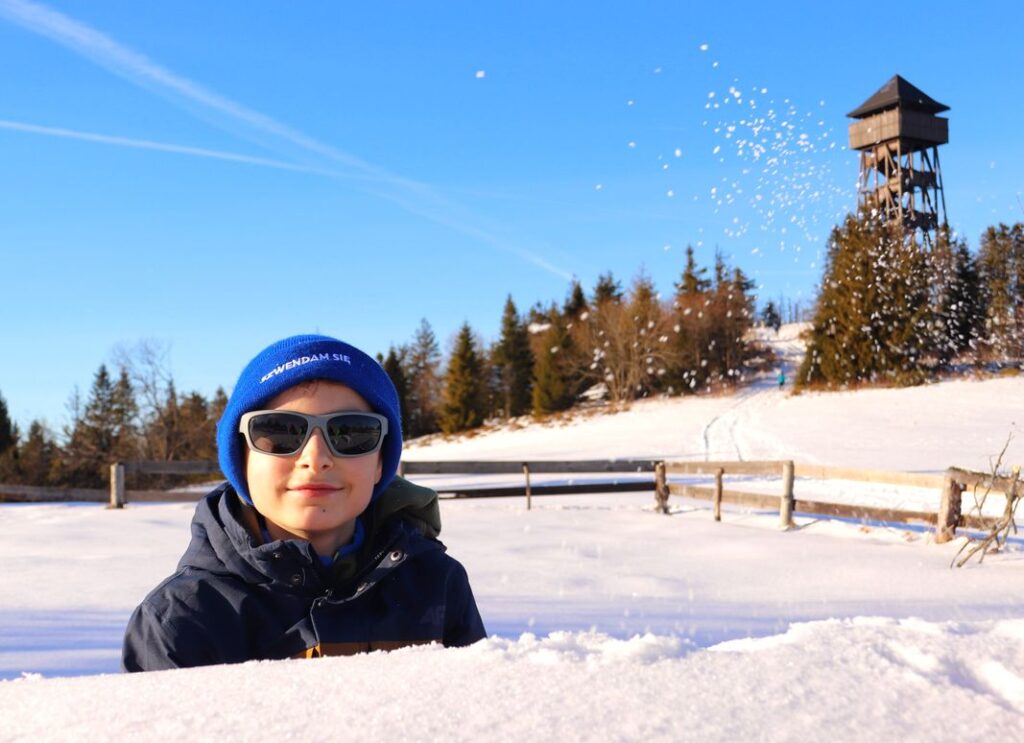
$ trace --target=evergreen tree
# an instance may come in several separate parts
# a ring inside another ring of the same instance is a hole
[[[782,319],[780,314],[773,301],[769,300],[766,304],[762,312],[762,321],[766,327],[772,328],[777,334],[782,324]]]
[[[74,418],[65,449],[68,484],[86,487],[101,487],[108,476],[108,467],[114,460],[119,442],[119,414],[116,409],[115,386],[104,363],[96,372],[90,392],[84,407]]]
[[[686,263],[681,280],[677,286],[678,293],[682,296],[695,296],[707,292],[711,287],[711,283],[705,276],[707,268],[697,267],[693,247],[688,245],[686,251]]]
[[[209,408],[209,417],[215,426],[223,414],[228,402],[228,398],[223,387],[218,386],[210,403]]]
[[[562,310],[563,314],[569,321],[573,321],[579,318],[581,314],[588,309],[587,302],[584,291],[579,281],[574,279],[571,286],[569,294],[565,302]]]
[[[796,383],[842,386],[864,382],[886,381],[901,384],[913,384],[923,380],[926,370],[924,356],[931,351],[927,330],[932,321],[930,315],[927,256],[914,240],[901,233],[897,227],[881,224],[877,219],[863,213],[849,216],[843,225],[833,230],[822,284],[806,356]]]
[[[406,352],[404,347],[396,351],[395,347],[390,345],[388,353],[383,362],[382,366],[394,385],[398,396],[403,432],[409,432],[409,413],[408,408],[409,386],[403,369]]]
[[[0,395],[0,455],[1,455],[16,445],[16,439],[13,425],[9,415],[7,404],[2,395]]]
[[[564,319],[556,310],[549,315],[548,327],[540,336],[537,346],[533,370],[532,397],[532,410],[535,417],[567,409],[573,405],[575,398],[573,387],[571,364],[568,360],[573,356],[573,340],[569,333]]]
[[[483,376],[483,361],[477,347],[469,324],[464,322],[457,336],[445,378],[444,402],[441,413],[441,428],[446,433],[454,433],[478,427],[483,423],[486,404]]]
[[[441,357],[436,337],[427,319],[423,319],[408,349],[404,372],[409,384],[408,403],[408,434],[410,438],[432,433],[438,430],[438,411],[440,396],[441,379],[439,370]]]
[[[940,365],[945,364],[966,351],[975,347],[983,324],[984,310],[977,268],[964,240],[957,240],[952,237],[948,228],[941,228],[937,233],[931,256],[931,285],[932,341],[936,362]]]
[[[11,483],[20,482],[19,475],[19,433],[16,425],[11,423],[5,399],[0,394],[0,482],[7,482]]]
[[[46,486],[51,484],[51,475],[54,469],[54,463],[58,453],[58,449],[53,437],[42,423],[37,420],[32,420],[25,441],[20,443],[18,449],[18,477],[17,481],[23,484],[37,486]]]
[[[122,368],[111,394],[111,408],[110,413],[114,429],[114,435],[115,441],[113,453],[114,457],[117,461],[127,461],[138,458],[140,449],[138,421],[139,415],[138,405],[135,398],[135,393],[127,369]]]
[[[202,394],[195,390],[186,395],[179,396],[177,408],[177,420],[180,442],[175,454],[176,459],[186,461],[213,461],[217,460],[216,441],[216,419],[210,415],[210,404]]]
[[[686,261],[680,280],[676,285],[676,296],[673,304],[672,349],[670,361],[669,380],[671,389],[688,394],[704,387],[710,374],[711,353],[714,349],[711,315],[713,295],[711,282],[705,277],[707,269],[697,265],[692,246],[687,246]]]
[[[495,371],[498,402],[501,412],[505,418],[522,415],[530,410],[532,397],[531,385],[533,358],[530,348],[529,335],[525,324],[520,318],[511,295],[508,295],[504,309],[501,324],[500,338],[492,353],[492,361]]]
[[[615,280],[611,271],[599,275],[593,294],[593,306],[598,307],[609,302],[620,302],[623,297],[623,293],[622,288],[619,282]]]
[[[1004,224],[987,228],[981,239],[978,262],[986,303],[985,326],[986,342],[991,356],[997,359],[1014,360],[1024,357],[1024,224],[1018,223],[1011,227]]]

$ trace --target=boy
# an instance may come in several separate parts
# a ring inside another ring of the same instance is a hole
[[[435,642],[450,646],[466,646],[486,636],[464,568],[439,543],[440,519],[436,493],[395,477],[402,446],[399,405],[395,388],[379,364],[360,350],[328,336],[305,335],[284,339],[263,350],[244,368],[217,428],[219,463],[228,480],[199,503],[192,524],[192,540],[173,575],[154,589],[132,615],[126,633],[121,664],[129,672],[270,659],[346,654]]]

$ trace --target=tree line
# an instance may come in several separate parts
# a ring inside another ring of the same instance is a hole
[[[850,215],[832,232],[806,354],[796,382],[801,386],[832,388],[874,383],[915,384],[959,366],[1018,366],[1024,357],[1024,223],[991,225],[983,232],[977,256],[970,251],[965,239],[953,236],[948,228],[939,229],[931,245],[925,245],[896,225],[884,223],[865,211]]]
[[[90,389],[84,400],[76,388],[68,403],[68,421],[58,435],[39,420],[33,420],[25,433],[11,422],[5,400],[0,395],[0,482],[42,486],[100,488],[108,483],[110,464],[116,461],[151,460],[216,460],[215,434],[216,424],[227,403],[227,396],[221,387],[210,400],[198,392],[179,393],[166,365],[166,350],[153,343],[142,343],[132,349],[119,349],[116,353],[116,372],[103,363],[95,372]],[[165,477],[141,477],[148,484],[160,484]]]
[[[601,275],[588,293],[577,280],[571,283],[563,302],[538,303],[522,314],[510,295],[505,300],[498,339],[487,345],[467,321],[458,329],[446,359],[430,323],[424,318],[408,343],[392,347],[378,358],[398,390],[404,435],[411,438],[437,432],[454,433],[525,415],[544,416],[564,411],[581,402],[602,399],[616,406],[654,394],[690,394],[740,383],[756,350],[745,337],[754,320],[753,282],[718,254],[710,268],[698,265],[692,248],[687,249],[685,265],[670,298],[660,297],[651,278],[641,271],[626,288],[609,272]],[[0,482],[71,487],[104,487],[111,462],[139,460],[216,460],[215,427],[228,399],[222,387],[209,400],[197,391],[179,393],[168,369],[166,349],[149,342],[115,352],[112,365],[101,364],[84,399],[76,389],[68,404],[68,421],[57,433],[35,419],[25,432],[12,425],[4,400],[0,396]]]
[[[753,284],[739,268],[729,267],[719,253],[711,270],[697,265],[693,249],[688,247],[685,266],[670,300],[660,297],[651,278],[641,271],[626,288],[609,272],[601,275],[589,295],[578,281],[572,281],[563,303],[536,304],[522,314],[510,295],[505,301],[498,340],[486,345],[468,322],[461,325],[444,368],[440,348],[428,322],[424,319],[410,343],[391,348],[381,361],[398,389],[403,411],[403,428],[410,438],[436,432],[455,433],[478,427],[488,420],[505,420],[524,415],[544,416],[566,410],[585,399],[605,399],[616,406],[653,394],[687,394],[739,382],[754,351],[746,336],[754,320]]]

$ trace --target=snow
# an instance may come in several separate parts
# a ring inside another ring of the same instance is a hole
[[[494,432],[411,443],[405,450],[405,460],[672,458],[699,460],[714,459],[783,459],[836,466],[939,473],[952,466],[987,472],[1009,436],[1013,436],[1003,463],[1024,462],[1024,406],[1006,403],[1024,399],[1024,376],[982,380],[961,379],[910,388],[870,389],[846,392],[791,394],[791,380],[795,378],[803,347],[798,335],[805,325],[786,325],[777,334],[765,332],[787,378],[787,388],[779,391],[774,372],[766,375],[738,393],[636,401],[627,411],[609,415],[580,414],[543,423],[520,421]]]
[[[792,740],[821,738],[929,740],[1002,733],[1020,724],[1024,708],[1024,557],[1019,539],[981,564],[949,568],[963,539],[938,546],[926,529],[797,517],[795,530],[779,530],[778,514],[725,507],[721,524],[713,521],[706,503],[673,498],[671,515],[655,514],[651,492],[535,497],[529,512],[522,498],[442,499],[443,540],[468,571],[490,638],[466,649],[424,647],[345,658],[267,662],[127,676],[117,673],[121,633],[132,609],[175,565],[188,540],[190,504],[137,504],[116,512],[94,504],[0,505],[0,597],[0,740],[118,738],[331,738],[354,727],[365,738],[510,739]],[[615,415],[588,414],[413,445],[409,459],[774,458],[847,466],[938,472],[951,465],[983,469],[1021,422],[1009,400],[1022,399],[1024,380],[950,381],[918,388],[793,396],[777,389],[773,373],[736,395],[643,401]],[[933,508],[937,494],[921,488],[798,480],[796,488],[844,501]],[[788,376],[798,358],[797,328],[784,328],[775,342]],[[452,475],[417,478],[443,489],[467,478]],[[1019,437],[1010,442],[1006,462],[1024,461]],[[752,479],[741,487],[776,492],[777,482]]]

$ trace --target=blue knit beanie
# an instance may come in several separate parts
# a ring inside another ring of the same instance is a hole
[[[374,499],[389,485],[395,475],[401,455],[402,439],[399,402],[395,388],[388,375],[377,361],[355,347],[333,338],[319,335],[297,335],[274,343],[258,354],[242,371],[217,427],[217,440],[219,463],[222,472],[243,500],[252,505],[246,482],[244,452],[246,445],[239,428],[241,416],[247,412],[261,408],[276,395],[298,384],[313,380],[323,380],[341,383],[359,393],[376,413],[383,415],[388,419],[388,431],[381,449],[382,475],[373,492]]]

